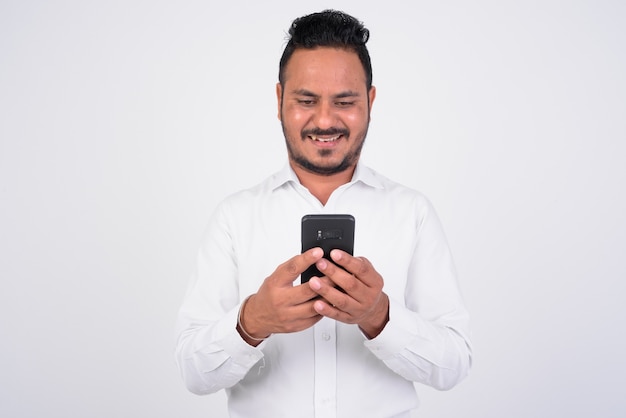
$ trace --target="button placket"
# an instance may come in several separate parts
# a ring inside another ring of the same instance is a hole
[[[323,418],[336,417],[336,324],[334,320],[328,318],[324,318],[314,326],[315,362],[314,368],[315,372],[314,395],[316,411],[315,418]]]

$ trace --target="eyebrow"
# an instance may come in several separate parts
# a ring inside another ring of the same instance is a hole
[[[351,90],[346,90],[348,91],[341,92],[335,95],[333,95],[333,99],[338,99],[352,97],[359,97],[360,95],[359,93]],[[308,90],[304,89],[299,89],[292,91],[292,94],[299,96],[304,96],[308,97],[319,98],[320,96]]]

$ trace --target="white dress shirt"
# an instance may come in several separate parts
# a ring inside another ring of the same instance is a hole
[[[229,410],[232,418],[271,417],[327,418],[382,417],[410,416],[410,411],[419,405],[413,382],[419,382],[443,390],[451,388],[468,374],[472,362],[469,335],[469,318],[460,293],[450,252],[439,221],[431,205],[423,195],[391,181],[359,163],[351,182],[336,189],[324,206],[301,185],[289,165],[257,186],[229,196],[217,208],[210,221],[199,250],[196,270],[179,314],[176,358],[186,386],[194,393],[207,394],[223,389],[227,390]],[[357,327],[325,318],[309,329],[297,333],[272,335],[257,347],[248,346],[236,330],[237,316],[242,300],[255,292],[277,266],[300,252],[300,224],[303,214],[338,213],[354,215],[356,222],[354,255],[367,257],[384,279],[384,291],[390,299],[389,323],[375,339],[368,340]]]

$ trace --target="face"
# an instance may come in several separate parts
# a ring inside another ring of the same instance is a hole
[[[375,87],[367,90],[365,72],[356,53],[348,50],[323,47],[315,49],[299,49],[294,52],[285,69],[284,85],[277,84],[278,110],[287,146],[290,161],[297,167],[316,174],[330,175],[342,172],[354,166],[358,160],[368,129],[371,107],[375,97]]]

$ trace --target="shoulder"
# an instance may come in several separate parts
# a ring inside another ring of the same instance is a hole
[[[360,167],[360,180],[371,188],[376,193],[380,194],[380,196],[393,201],[398,204],[408,204],[426,208],[432,206],[430,201],[425,194],[400,182],[393,180],[377,171],[364,165]]]
[[[282,194],[278,191],[289,188],[284,185],[287,185],[291,180],[285,173],[284,169],[270,175],[258,183],[246,188],[233,192],[222,199],[217,205],[215,209],[215,214],[223,219],[234,218],[240,218],[260,209],[268,205],[268,203],[281,198]]]

